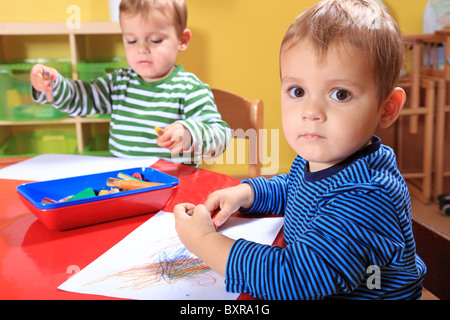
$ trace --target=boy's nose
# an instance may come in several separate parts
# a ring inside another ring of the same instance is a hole
[[[146,43],[142,42],[138,44],[138,52],[141,53],[146,53],[150,51],[150,45],[149,47]]]
[[[316,103],[312,102],[305,105],[302,111],[302,117],[304,120],[317,121],[322,121],[325,119],[325,115],[323,110],[319,103]]]

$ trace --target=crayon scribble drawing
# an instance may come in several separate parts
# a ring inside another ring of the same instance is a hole
[[[92,262],[60,285],[57,289],[86,294],[130,299],[155,300],[167,300],[171,299],[182,300],[232,300],[238,298],[239,294],[226,291],[224,277],[209,268],[194,255],[187,250],[179,239],[175,229],[175,221],[172,213],[161,211],[145,222]],[[283,218],[230,218],[219,232],[236,239],[241,237],[258,243],[271,244],[281,228],[283,223]]]
[[[211,274],[206,272],[211,270],[198,258],[190,253],[181,243],[177,237],[173,237],[164,249],[155,253],[149,257],[149,263],[139,266],[134,267],[115,273],[85,284],[85,286],[100,282],[103,282],[112,279],[121,279],[123,286],[116,288],[118,289],[129,288],[133,290],[141,290],[152,286],[165,285],[172,286],[182,280],[187,281],[194,286],[208,287],[214,285],[217,280]]]

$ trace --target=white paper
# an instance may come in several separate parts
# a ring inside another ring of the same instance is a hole
[[[226,292],[224,278],[210,269],[194,255],[187,251],[179,239],[175,231],[173,214],[168,212],[160,211],[100,257],[62,284],[58,289],[73,292],[131,299],[166,300],[226,300],[235,299],[240,295]],[[266,244],[272,244],[282,226],[284,218],[280,217],[256,218],[241,218],[231,217],[220,232],[233,239],[244,238],[251,241]]]
[[[127,158],[105,157],[76,155],[62,154],[42,154],[7,167],[0,170],[0,179],[28,180],[29,181],[44,181],[71,177],[132,168],[137,167],[148,167],[155,163],[158,159],[154,157],[148,158]]]

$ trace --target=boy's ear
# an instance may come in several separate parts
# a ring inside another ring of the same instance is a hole
[[[180,40],[179,51],[185,51],[189,45],[191,39],[192,33],[190,29],[185,29],[183,32]]]
[[[382,106],[382,111],[378,126],[379,128],[386,129],[390,127],[398,118],[403,107],[406,101],[406,93],[402,88],[398,87],[392,91],[390,95],[385,101]]]

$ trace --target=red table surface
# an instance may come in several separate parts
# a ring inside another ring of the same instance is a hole
[[[154,215],[154,213],[94,225],[66,231],[52,231],[48,229],[23,205],[16,191],[17,186],[28,181],[0,179],[0,299],[106,299],[102,296],[71,293],[56,289],[72,275],[85,267]],[[160,160],[151,167],[181,179],[176,197],[164,210],[172,213],[175,204],[186,202],[197,204],[204,203],[209,194],[215,190],[236,185],[241,181],[229,176],[209,171],[171,163]],[[284,245],[281,231],[274,244]],[[241,295],[239,299],[252,299],[247,295]]]

